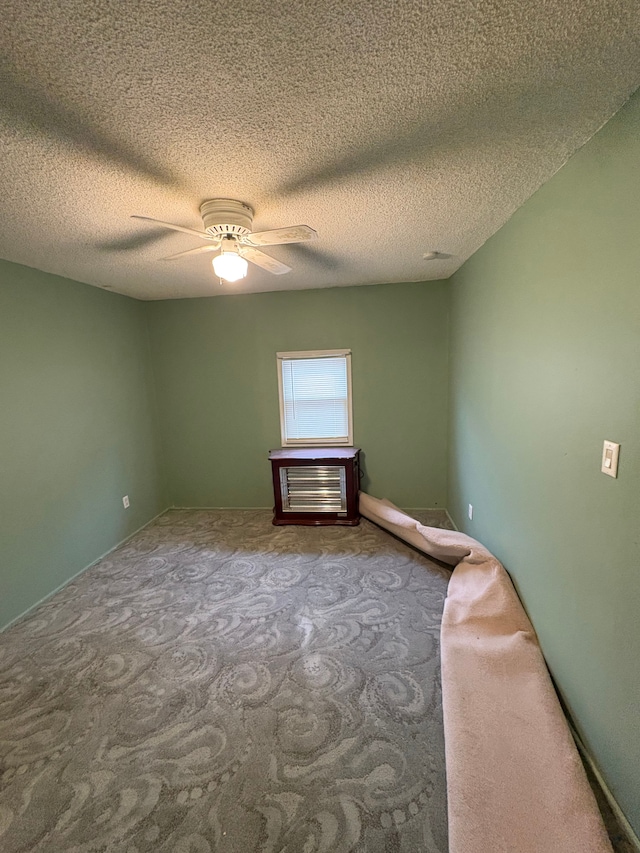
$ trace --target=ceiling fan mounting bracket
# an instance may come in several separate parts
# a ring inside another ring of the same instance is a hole
[[[223,198],[206,200],[199,206],[205,230],[210,236],[234,236],[238,238],[250,233],[252,225],[254,212],[250,206],[237,200]]]

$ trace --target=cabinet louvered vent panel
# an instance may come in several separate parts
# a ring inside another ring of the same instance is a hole
[[[344,466],[296,466],[294,467],[281,467],[280,472],[280,484],[282,500],[282,508],[284,512],[317,512],[337,513],[346,512],[347,506],[345,471]]]
[[[353,526],[359,524],[358,501],[359,475],[359,448],[341,446],[316,448],[280,448],[270,451],[269,456],[271,464],[274,493],[274,510],[273,525],[344,525]]]

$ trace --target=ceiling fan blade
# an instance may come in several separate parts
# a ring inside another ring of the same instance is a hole
[[[315,230],[306,225],[293,226],[259,232],[254,232],[247,235],[241,241],[251,246],[263,246],[302,242],[317,238],[318,234]]]
[[[132,218],[148,221],[161,226],[174,230],[192,235],[209,241],[213,239],[207,233],[186,227],[140,215],[132,215]]]
[[[162,259],[164,260],[173,260],[187,256],[203,253],[215,251],[220,248],[220,242],[215,242],[208,245],[202,246],[192,249],[180,252]]]
[[[251,247],[245,246],[240,246],[239,251],[240,255],[248,261],[273,274],[278,275],[284,274],[291,271],[290,267],[271,257]]]

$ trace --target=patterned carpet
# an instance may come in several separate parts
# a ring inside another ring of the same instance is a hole
[[[273,527],[266,511],[174,511],[167,513],[0,637],[0,848],[5,852],[139,853],[164,850],[174,853],[446,853],[446,794],[439,670],[439,627],[449,573],[364,520],[358,528]]]

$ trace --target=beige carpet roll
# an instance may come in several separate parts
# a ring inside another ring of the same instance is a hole
[[[423,526],[389,502],[360,493],[361,514],[431,556],[455,566],[448,588],[441,630],[442,681],[447,775],[450,853],[611,853],[612,849],[595,800],[545,664],[536,635],[506,571],[487,549],[466,534]]]

